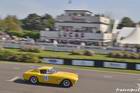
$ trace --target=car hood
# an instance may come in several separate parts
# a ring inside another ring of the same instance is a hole
[[[77,78],[78,80],[78,75],[74,73],[66,72],[58,72],[54,75],[61,77],[68,78]]]

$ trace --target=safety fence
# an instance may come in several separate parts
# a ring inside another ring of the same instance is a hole
[[[80,66],[94,67],[105,68],[109,68],[120,69],[135,70],[140,70],[140,63],[136,63],[122,62],[109,61],[101,60],[88,60],[74,59],[65,59],[51,58],[43,58],[42,61],[44,63],[50,64],[61,65],[65,65]]]

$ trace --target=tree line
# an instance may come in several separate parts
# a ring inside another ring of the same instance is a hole
[[[136,26],[136,22],[135,22],[129,17],[123,17],[118,25],[118,27],[116,28],[121,29],[124,27],[135,27]],[[140,25],[140,22],[139,23]]]
[[[27,37],[27,36],[32,38],[37,39],[40,37],[39,31],[41,30],[45,30],[46,28],[50,28],[48,29],[52,30],[54,29],[54,25],[55,21],[53,17],[49,14],[41,15],[41,16],[35,13],[31,14],[29,14],[26,18],[22,19],[19,19],[15,16],[9,15],[6,17],[2,19],[0,19],[0,31],[8,33],[10,35],[14,35],[20,37]],[[118,25],[117,29],[122,29],[124,27],[135,27],[136,25],[136,24],[132,19],[128,17],[126,17],[122,18],[122,19]]]
[[[34,13],[33,14],[29,14],[26,18],[22,19],[19,19],[15,16],[9,15],[6,17],[2,19],[0,19],[0,31],[3,32],[8,33],[10,35],[14,35],[20,37],[28,37],[26,36],[36,39],[40,38],[39,37],[39,31],[41,30],[45,30],[46,28],[53,29],[54,27],[54,23],[55,23],[54,19],[51,15],[47,14],[46,14],[42,16],[38,15]]]

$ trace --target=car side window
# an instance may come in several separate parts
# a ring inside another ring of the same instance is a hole
[[[47,74],[47,70],[40,70],[40,73],[43,74]]]

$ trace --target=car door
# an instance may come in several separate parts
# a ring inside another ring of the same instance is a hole
[[[47,70],[43,69],[42,69],[38,72],[40,72],[39,75],[39,81],[42,83],[48,83],[49,78],[48,77]]]
[[[43,83],[47,83],[58,84],[57,77],[54,75],[56,74],[50,73],[46,70],[40,70],[40,76],[39,74],[40,78],[40,82]]]

